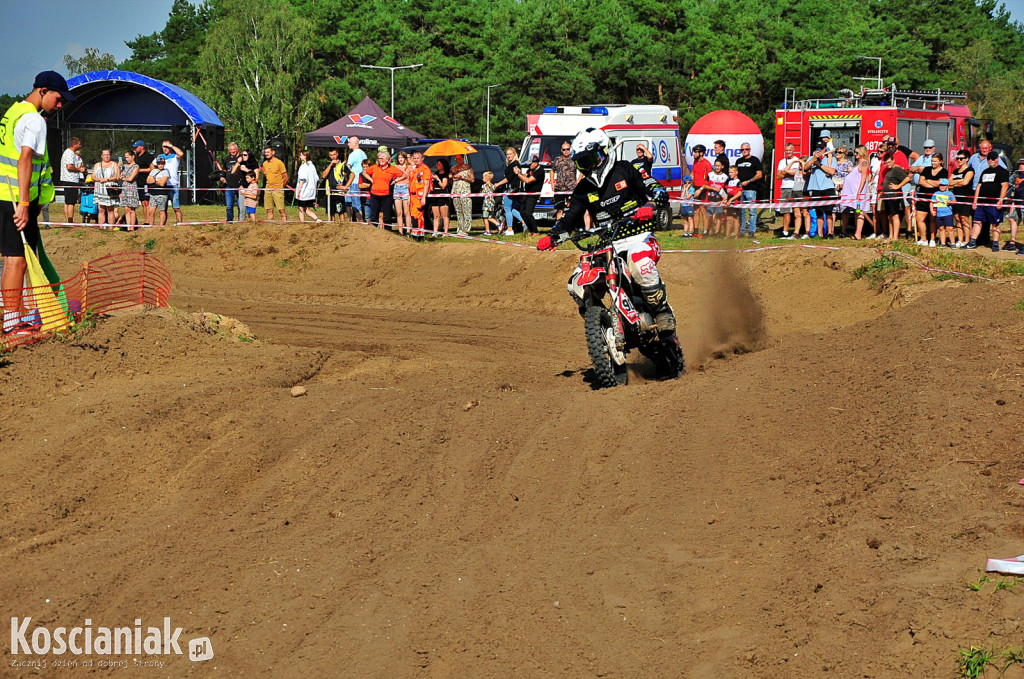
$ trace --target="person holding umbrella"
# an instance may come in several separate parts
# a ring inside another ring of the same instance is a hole
[[[0,121],[0,227],[0,253],[4,258],[3,274],[0,278],[3,306],[2,335],[31,333],[35,329],[22,321],[23,307],[22,288],[27,267],[26,250],[37,250],[40,240],[38,217],[41,207],[53,201],[55,196],[46,142],[47,125],[40,112],[52,113],[75,99],[69,92],[66,80],[55,71],[43,71],[36,76],[32,91],[25,100],[12,105]]]

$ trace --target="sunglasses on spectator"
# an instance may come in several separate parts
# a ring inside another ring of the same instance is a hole
[[[562,151],[564,152],[572,150],[569,148],[571,147],[562,147],[561,150]]]

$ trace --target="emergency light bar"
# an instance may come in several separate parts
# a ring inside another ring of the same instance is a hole
[[[603,106],[579,107],[569,107],[547,106],[542,109],[542,114],[576,114],[609,115],[608,109]]]

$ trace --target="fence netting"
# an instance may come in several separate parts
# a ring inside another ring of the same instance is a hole
[[[164,263],[152,254],[139,251],[114,253],[81,265],[79,271],[72,277],[54,284],[22,288],[21,317],[14,332],[7,328],[0,341],[0,351],[8,350],[70,329],[88,315],[103,314],[140,305],[167,307],[172,282],[170,272]]]

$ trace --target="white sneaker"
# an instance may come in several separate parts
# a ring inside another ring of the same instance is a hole
[[[927,246],[927,242],[923,240],[918,240],[917,243],[918,246]]]
[[[809,235],[805,234],[800,237],[802,239],[809,239]]]
[[[928,247],[935,248],[936,246],[936,241],[934,240],[930,240],[928,243]]]
[[[782,238],[789,238],[789,234],[788,231],[783,231],[782,234]]]
[[[962,249],[964,244],[963,243],[962,241],[957,241],[955,244],[955,248],[960,249]]]
[[[868,240],[873,240],[877,238],[877,234],[874,234],[874,233],[865,238]]]

